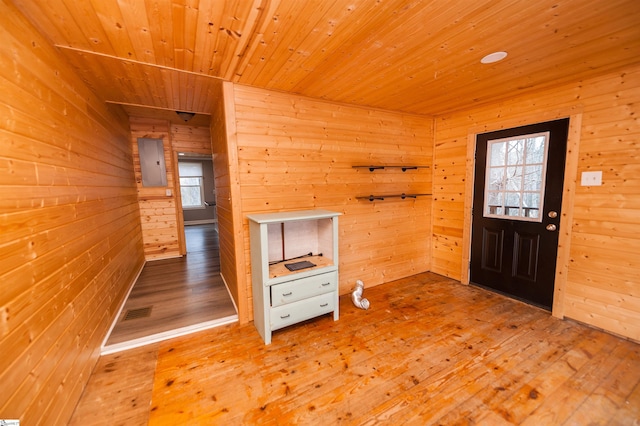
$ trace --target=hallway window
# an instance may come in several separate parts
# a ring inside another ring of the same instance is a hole
[[[202,163],[198,162],[184,162],[180,161],[179,166],[180,186],[183,209],[205,208],[204,199],[203,172]]]

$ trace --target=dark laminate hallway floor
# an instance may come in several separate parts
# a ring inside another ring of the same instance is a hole
[[[132,290],[103,350],[103,354],[117,351],[219,325],[237,321],[237,313],[220,275],[218,234],[214,225],[193,225],[185,227],[187,255],[181,258],[152,261],[147,263]]]

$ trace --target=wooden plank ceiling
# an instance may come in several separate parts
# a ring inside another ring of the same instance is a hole
[[[211,81],[219,79],[340,102],[421,114],[443,113],[509,97],[517,93],[584,78],[640,62],[640,0],[414,0],[46,0],[12,0],[19,10],[62,52],[87,83],[107,102],[161,109],[210,113],[212,102]],[[508,51],[508,58],[495,64],[483,65],[479,59],[494,51]]]

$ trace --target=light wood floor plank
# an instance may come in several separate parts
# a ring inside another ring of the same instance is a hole
[[[144,425],[148,423],[153,386],[153,381],[158,353],[158,344],[153,344],[116,354],[101,357],[93,373],[71,420],[69,426],[130,425]]]
[[[335,322],[327,315],[274,332],[272,345],[265,346],[253,326],[233,324],[159,343],[153,379],[146,378],[145,385],[152,388],[147,424],[214,424],[237,425],[341,424],[350,425],[387,424],[521,424],[552,425],[595,424],[634,425],[640,412],[640,345],[570,321],[557,320],[544,311],[428,272],[364,291],[372,306],[368,312],[355,308],[347,294],[340,299],[340,320]],[[128,411],[132,408],[121,401],[92,398],[94,410]],[[119,366],[115,369],[124,390],[131,381],[141,380]],[[103,380],[104,392],[118,385]],[[128,358],[131,363],[143,355],[132,353]]]

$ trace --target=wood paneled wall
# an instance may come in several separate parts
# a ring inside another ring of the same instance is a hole
[[[212,155],[210,127],[195,127],[187,124],[183,125],[175,124],[171,124],[171,144],[174,152],[181,152],[194,153],[206,155]]]
[[[640,178],[640,117],[640,66],[628,70],[483,107],[439,117],[436,121],[434,192],[433,272],[460,279],[464,254],[468,247],[463,241],[465,205],[467,169],[465,163],[467,157],[469,136],[474,130],[486,131],[564,116],[574,115],[579,148],[575,192],[570,210],[562,212],[571,216],[568,256],[561,312],[566,316],[640,342]],[[580,172],[603,170],[603,186],[585,187],[579,185]]]
[[[184,125],[172,124],[168,121],[139,117],[130,117],[131,142],[134,158],[134,166],[137,185],[139,206],[142,225],[145,259],[152,260],[181,256],[184,252],[182,228],[182,219],[176,171],[177,152],[190,152],[202,154],[211,154],[211,139],[208,127],[195,127]],[[153,138],[162,139],[167,173],[167,187],[143,187],[137,141],[138,138]],[[171,195],[166,195],[168,189]]]
[[[249,237],[246,213],[322,208],[343,213],[339,218],[340,294],[351,291],[357,279],[362,279],[367,287],[430,270],[431,196],[412,199],[390,199],[372,202],[355,198],[375,194],[431,193],[432,170],[433,122],[432,118],[340,105],[287,94],[235,85],[234,90],[238,161],[242,203],[242,214],[245,257],[249,263]],[[422,165],[430,168],[414,170],[387,169],[371,172],[367,169],[353,169],[353,165]],[[246,294],[251,294],[250,267],[246,264]]]
[[[133,151],[135,176],[136,180],[144,246],[144,252],[146,260],[152,260],[181,256],[179,240],[179,225],[176,194],[174,158],[171,144],[170,125],[168,121],[145,118],[131,117],[131,144]],[[137,142],[138,138],[147,138],[162,139],[167,177],[167,187],[143,187],[142,182],[142,176]],[[169,196],[166,191],[170,191]]]
[[[240,199],[240,192],[238,169],[238,156],[236,130],[236,121],[233,91],[233,84],[221,81],[215,88],[214,97],[215,101],[211,121],[211,137],[214,160],[213,164],[215,180],[219,236],[221,268],[221,274],[237,307],[239,322],[246,323],[252,318],[247,297],[247,286],[244,282],[245,272],[243,233]]]
[[[123,299],[144,262],[127,118],[121,109],[107,106],[93,95],[54,49],[22,17],[12,6],[3,1],[0,5],[0,117],[0,307],[0,419],[21,419],[21,424],[66,424],[72,413],[99,355],[101,345]]]

